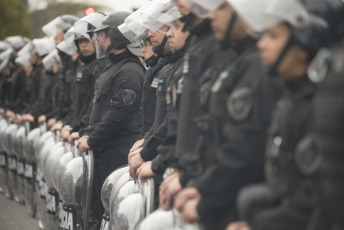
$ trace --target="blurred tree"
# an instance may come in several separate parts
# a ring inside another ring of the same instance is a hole
[[[85,11],[88,7],[92,6],[95,10],[96,12],[100,12],[104,11],[104,8],[100,6],[96,5],[92,5],[81,3],[71,3],[65,2],[59,3],[55,0],[49,0],[47,8],[45,9],[33,11],[31,14],[31,19],[33,26],[33,36],[34,38],[38,38],[46,35],[41,31],[41,29],[44,25],[55,18],[60,15],[69,14],[75,15],[76,16],[81,17],[85,16]],[[10,1],[12,0],[7,0]]]
[[[15,35],[20,35],[24,36],[31,37],[32,33],[31,26],[31,22],[28,13],[28,8],[26,0],[1,0],[0,3],[0,40],[3,40],[5,37]]]

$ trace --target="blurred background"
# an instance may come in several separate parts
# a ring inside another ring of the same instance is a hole
[[[126,11],[134,11],[149,0],[0,0],[0,40],[2,40],[6,37],[16,35],[25,36],[31,38],[38,38],[44,36],[43,32],[41,31],[41,27],[59,15],[68,14],[72,14],[81,17],[94,11],[109,13],[125,10]]]

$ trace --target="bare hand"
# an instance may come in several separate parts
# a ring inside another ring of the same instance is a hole
[[[58,122],[54,124],[51,128],[51,131],[54,132],[57,130],[61,130],[63,126],[63,125],[62,121],[58,121]]]
[[[90,136],[83,136],[83,137],[79,139],[77,146],[78,149],[83,153],[84,153],[89,149],[90,149],[89,145],[88,145],[87,141],[89,137]]]
[[[45,115],[41,115],[40,117],[39,115],[38,122],[40,124],[41,124],[45,122],[46,122],[46,116]]]
[[[241,221],[237,221],[237,222],[230,223],[227,227],[226,230],[250,230],[250,229],[249,225],[245,222]]]
[[[79,133],[80,132],[74,132],[69,136],[68,141],[70,144],[74,145],[75,141],[76,140],[80,138]]]
[[[52,118],[48,120],[48,122],[47,126],[50,128],[55,125],[57,121],[56,120],[55,118]]]
[[[155,176],[154,171],[153,173],[151,166],[152,168],[152,161],[148,161],[148,162],[143,163],[139,169],[137,170],[137,174],[140,179],[140,180],[145,181],[150,178]]]
[[[65,125],[62,129],[61,133],[62,139],[63,141],[67,142],[69,137],[70,137],[70,130],[72,130],[72,127],[68,125]]]
[[[136,141],[130,150],[130,152],[134,152],[135,151],[139,148],[141,147],[144,142],[144,139],[139,139],[141,140]]]
[[[131,157],[131,159],[128,155],[128,162],[130,158],[130,161],[129,164],[129,169],[130,175],[136,182],[137,176],[136,172],[139,167],[144,163],[144,161],[139,153],[141,150],[143,149],[141,148],[140,148],[135,151],[139,152],[135,156]],[[131,152],[130,154],[132,154]]]
[[[184,206],[181,213],[182,214],[182,218],[185,222],[189,223],[193,223],[199,220],[200,219],[199,215],[197,211],[197,206],[199,202],[200,199],[199,198],[195,198],[195,199],[188,200]]]
[[[9,117],[9,119],[12,123],[14,121],[16,116],[14,112],[9,110],[7,110],[5,115],[8,119]]]
[[[174,196],[180,191],[182,190],[182,187],[179,180],[180,176],[180,174],[178,173],[174,173],[170,175],[161,183],[159,190],[159,202],[162,208],[167,211],[171,209],[173,205]]]
[[[25,114],[22,116],[22,120],[25,121],[34,122],[35,119],[34,118],[31,114]]]
[[[180,191],[176,197],[174,204],[174,208],[181,212],[181,211],[188,200],[195,199],[200,199],[201,196],[198,190],[195,188],[189,187],[191,188],[182,189],[184,190]]]

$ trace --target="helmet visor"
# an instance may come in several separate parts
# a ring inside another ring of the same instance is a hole
[[[111,42],[111,38],[113,33],[111,29],[107,28],[105,29],[96,31],[94,34],[96,49],[97,57],[98,59],[106,57],[109,53],[112,47]]]
[[[63,52],[70,56],[71,56],[76,53],[78,49],[74,41],[74,36],[70,36],[70,37],[66,39],[57,45],[57,49],[58,49]]]
[[[67,23],[60,17],[60,16],[56,18],[42,27],[42,31],[47,35],[52,37],[57,35],[64,31],[68,30],[71,26],[71,25]]]

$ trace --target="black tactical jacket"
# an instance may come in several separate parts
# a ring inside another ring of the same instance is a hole
[[[200,119],[199,125],[203,136],[199,154],[202,160],[203,172],[196,182],[196,186],[202,196],[197,207],[198,212],[204,221],[217,217],[229,209],[234,209],[236,197],[239,189],[246,185],[263,181],[264,169],[264,156],[268,126],[271,120],[272,112],[276,102],[280,96],[281,88],[279,79],[270,80],[262,67],[260,55],[256,47],[256,41],[251,38],[247,38],[236,45],[235,49],[238,55],[216,79],[212,79],[211,83],[201,92],[201,96],[205,113]]]
[[[88,143],[91,148],[97,151],[101,151],[112,147],[117,146],[126,141],[131,142],[142,136],[141,107],[141,101],[142,87],[144,78],[145,70],[137,58],[127,51],[118,55],[114,55],[110,56],[111,63],[105,67],[103,74],[98,78],[95,89],[92,108],[89,123],[89,136]]]

